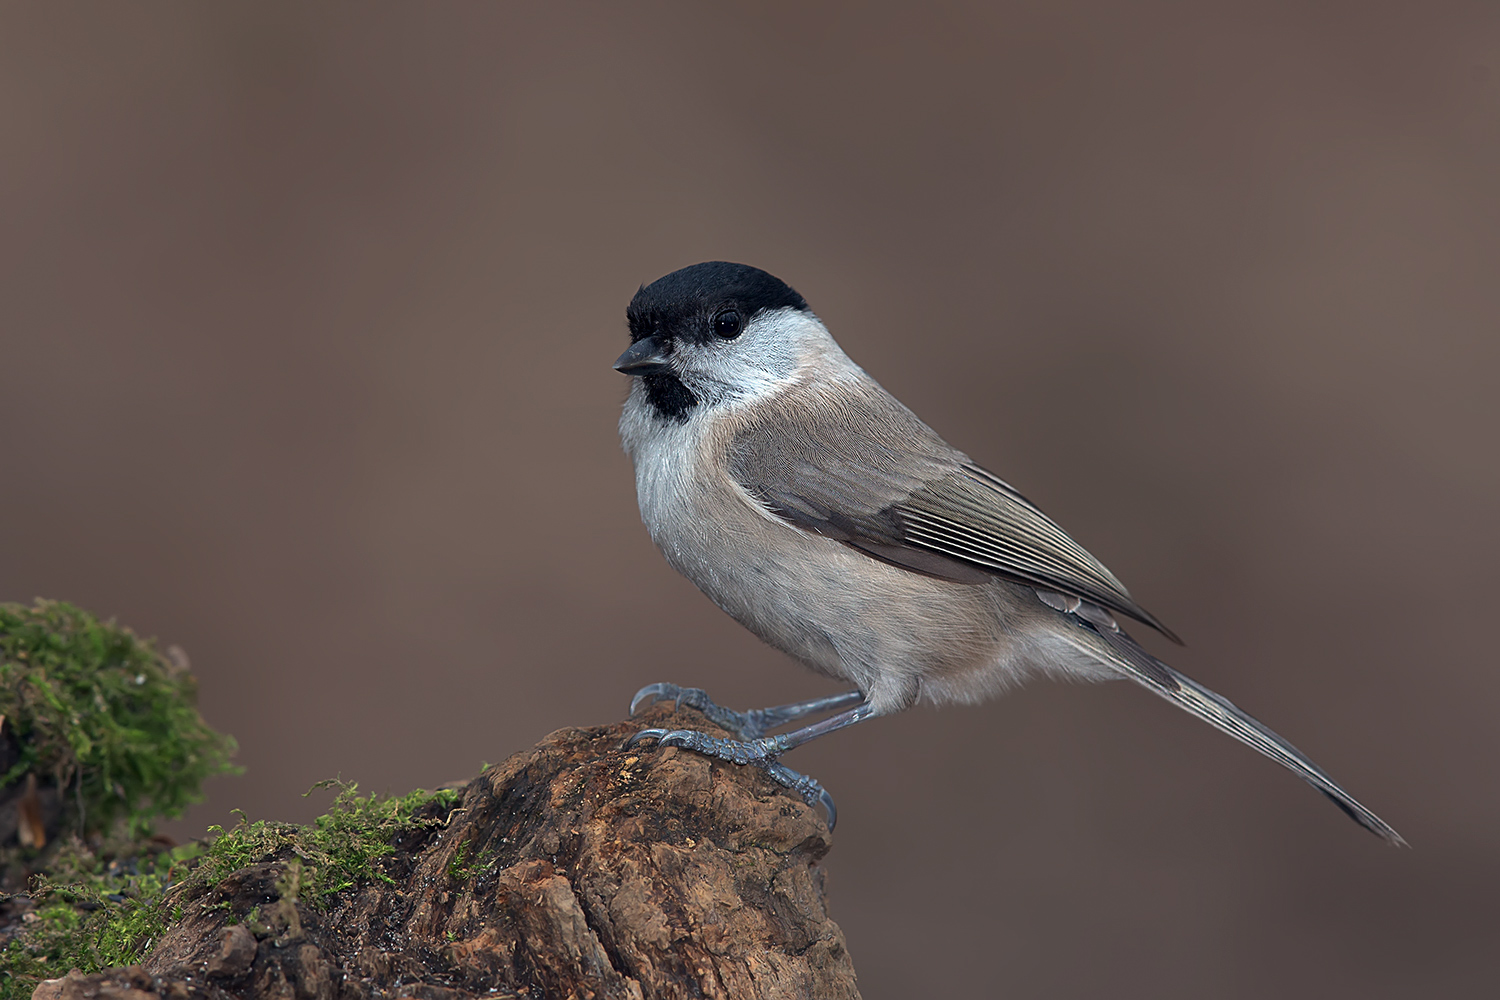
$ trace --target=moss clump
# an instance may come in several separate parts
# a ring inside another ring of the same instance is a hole
[[[76,837],[59,852],[52,875],[37,882],[35,914],[0,953],[0,1000],[25,1000],[41,979],[61,977],[74,967],[88,973],[141,961],[164,929],[179,916],[177,901],[196,898],[239,869],[258,862],[288,862],[288,882],[283,895],[303,905],[325,910],[335,895],[374,880],[391,881],[379,863],[404,836],[444,825],[458,799],[458,790],[414,791],[401,797],[360,796],[354,783],[326,782],[314,787],[337,786],[339,791],[328,812],[308,825],[243,820],[232,829],[210,828],[208,841],[168,850],[147,845],[138,854],[122,859],[93,854]]]
[[[211,886],[244,866],[269,859],[300,858],[299,900],[308,906],[324,908],[329,898],[346,889],[375,880],[392,882],[380,869],[378,860],[394,852],[394,842],[405,833],[441,824],[459,797],[458,790],[416,791],[398,797],[359,796],[356,784],[328,781],[313,787],[338,787],[338,793],[328,812],[307,826],[264,821],[244,822],[227,831],[217,826],[209,828],[211,840],[194,877]]]
[[[64,829],[83,836],[104,834],[123,821],[139,837],[157,816],[178,816],[185,806],[199,799],[202,781],[212,775],[234,770],[230,763],[235,741],[209,728],[195,707],[195,684],[184,663],[175,662],[129,631],[64,602],[39,600],[33,607],[0,603],[0,715],[11,738],[0,790],[32,775],[58,789]]]
[[[0,1000],[27,999],[39,980],[62,976],[75,967],[88,974],[141,961],[165,928],[180,916],[179,901],[194,899],[240,868],[263,860],[288,863],[283,905],[295,921],[296,904],[323,908],[335,894],[372,880],[389,880],[380,863],[406,834],[445,823],[458,791],[415,792],[399,797],[360,796],[355,785],[333,782],[339,791],[328,812],[309,825],[242,821],[232,829],[211,828],[205,842],[169,849],[148,836],[153,819],[177,815],[200,796],[201,783],[210,775],[230,771],[234,741],[210,729],[194,706],[195,685],[185,666],[128,631],[63,602],[40,601],[32,607],[0,603],[0,793],[26,780],[30,798],[41,783],[54,793],[65,837],[53,841],[39,860],[33,847],[10,848],[46,868],[27,897],[0,897]]]
[[[138,962],[168,924],[163,895],[191,867],[193,858],[202,853],[199,844],[170,849],[149,843],[131,857],[113,858],[92,852],[82,840],[71,836],[54,854],[54,872],[37,879],[31,896],[37,907],[29,912],[20,930],[0,951],[0,1000],[26,1000],[42,979],[62,977],[75,968],[87,973]]]

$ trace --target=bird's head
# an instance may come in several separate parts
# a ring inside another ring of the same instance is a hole
[[[675,271],[639,289],[626,310],[632,344],[613,365],[617,370],[638,378],[652,410],[662,419],[685,422],[696,409],[722,406],[761,395],[794,376],[812,345],[828,340],[826,331],[796,291],[769,273],[747,265],[725,262],[705,262]]]

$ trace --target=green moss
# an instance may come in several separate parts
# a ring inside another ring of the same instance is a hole
[[[467,882],[492,870],[499,859],[492,848],[486,848],[473,858],[469,857],[472,841],[463,841],[455,852],[447,867],[447,873],[450,879],[456,882]]]
[[[37,904],[20,932],[0,953],[0,1000],[25,1000],[41,979],[58,977],[75,968],[90,972],[138,961],[166,926],[168,915],[161,899],[167,888],[190,869],[194,858],[202,849],[195,844],[169,850],[149,843],[133,856],[119,860],[94,853],[77,837],[67,840],[54,855],[55,869],[50,875],[38,877],[32,895]]]
[[[181,917],[174,900],[193,899],[246,865],[272,860],[288,864],[279,888],[283,897],[265,917],[289,926],[298,920],[295,903],[325,910],[337,894],[375,880],[392,881],[379,865],[402,836],[443,826],[461,794],[457,790],[415,791],[400,797],[360,796],[354,783],[325,782],[316,787],[334,786],[340,789],[328,812],[307,826],[242,819],[234,828],[211,827],[207,842],[166,850],[139,843],[134,857],[126,847],[111,861],[105,853],[95,855],[76,837],[58,852],[53,873],[36,884],[34,916],[0,954],[0,1000],[26,1000],[40,979],[60,977],[75,967],[87,973],[140,961],[171,922]],[[259,928],[263,915],[252,910],[246,923]]]
[[[31,773],[60,789],[65,829],[81,835],[103,834],[122,821],[137,837],[147,831],[156,816],[179,816],[185,806],[199,799],[203,779],[232,770],[233,739],[209,728],[195,707],[195,682],[186,670],[127,629],[98,619],[65,602],[39,601],[32,607],[0,603],[0,711],[19,748],[19,756],[0,777],[3,788]]]
[[[392,881],[378,868],[378,860],[394,851],[393,841],[405,832],[434,825],[447,815],[459,796],[458,790],[416,791],[400,797],[359,796],[356,784],[328,781],[313,787],[337,787],[339,791],[328,812],[307,826],[265,821],[242,822],[229,831],[217,826],[209,828],[211,840],[202,862],[203,878],[210,885],[247,865],[268,858],[295,855],[302,863],[299,888],[301,902],[321,909],[332,895],[371,880]]]
[[[59,790],[66,837],[54,841],[39,859],[31,849],[0,847],[46,865],[30,893],[34,906],[19,929],[0,927],[0,1000],[25,1000],[39,980],[139,962],[180,913],[182,901],[196,899],[237,869],[266,860],[287,865],[274,913],[251,912],[246,923],[295,925],[298,905],[324,909],[336,894],[372,880],[388,880],[381,863],[405,834],[443,824],[460,793],[417,791],[401,797],[359,796],[355,785],[333,782],[339,791],[327,813],[308,826],[243,820],[230,830],[213,827],[204,843],[168,850],[146,837],[157,816],[174,816],[200,797],[201,783],[210,775],[232,770],[233,740],[210,729],[194,707],[195,684],[185,668],[127,630],[62,602],[40,601],[32,607],[0,603],[0,714],[5,717],[0,757],[0,789],[31,775]]]

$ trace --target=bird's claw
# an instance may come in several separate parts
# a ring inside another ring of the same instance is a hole
[[[643,739],[654,738],[659,740],[668,734],[668,730],[661,728],[649,728],[640,731],[628,738],[622,746],[623,749],[632,747]]]
[[[672,700],[677,708],[687,705],[699,711],[716,724],[749,740],[761,736],[767,728],[761,716],[765,713],[751,712],[740,712],[717,705],[703,689],[682,687],[667,681],[648,685],[640,689],[631,700],[630,713],[633,717],[642,707],[661,701]]]
[[[831,833],[837,822],[837,810],[832,796],[816,780],[777,763],[773,762],[764,768],[774,780],[799,794],[809,806],[817,807],[821,803],[826,813],[828,827]]]
[[[675,684],[662,682],[648,685],[640,689],[633,697],[630,704],[630,716],[636,714],[643,704],[649,705],[661,700],[674,699],[679,708],[687,691],[697,689],[685,689]]]

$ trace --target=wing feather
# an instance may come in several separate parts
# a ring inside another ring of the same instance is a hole
[[[952,447],[868,377],[833,387],[807,387],[781,397],[778,407],[763,407],[737,432],[729,448],[729,470],[740,485],[790,524],[846,543],[875,558],[924,574],[972,584],[999,576],[1077,596],[1139,620],[1178,642],[1176,635],[1137,603],[1109,570],[1014,488]]]
[[[1222,696],[1173,669],[1151,655],[1123,631],[1090,624],[1086,628],[1097,638],[1095,642],[1080,642],[1077,647],[1091,655],[1104,657],[1132,679],[1158,695],[1277,762],[1317,789],[1356,822],[1394,846],[1406,846],[1405,839],[1387,823],[1356,799],[1308,757],[1287,740]],[[1067,637],[1077,642],[1077,634]]]

